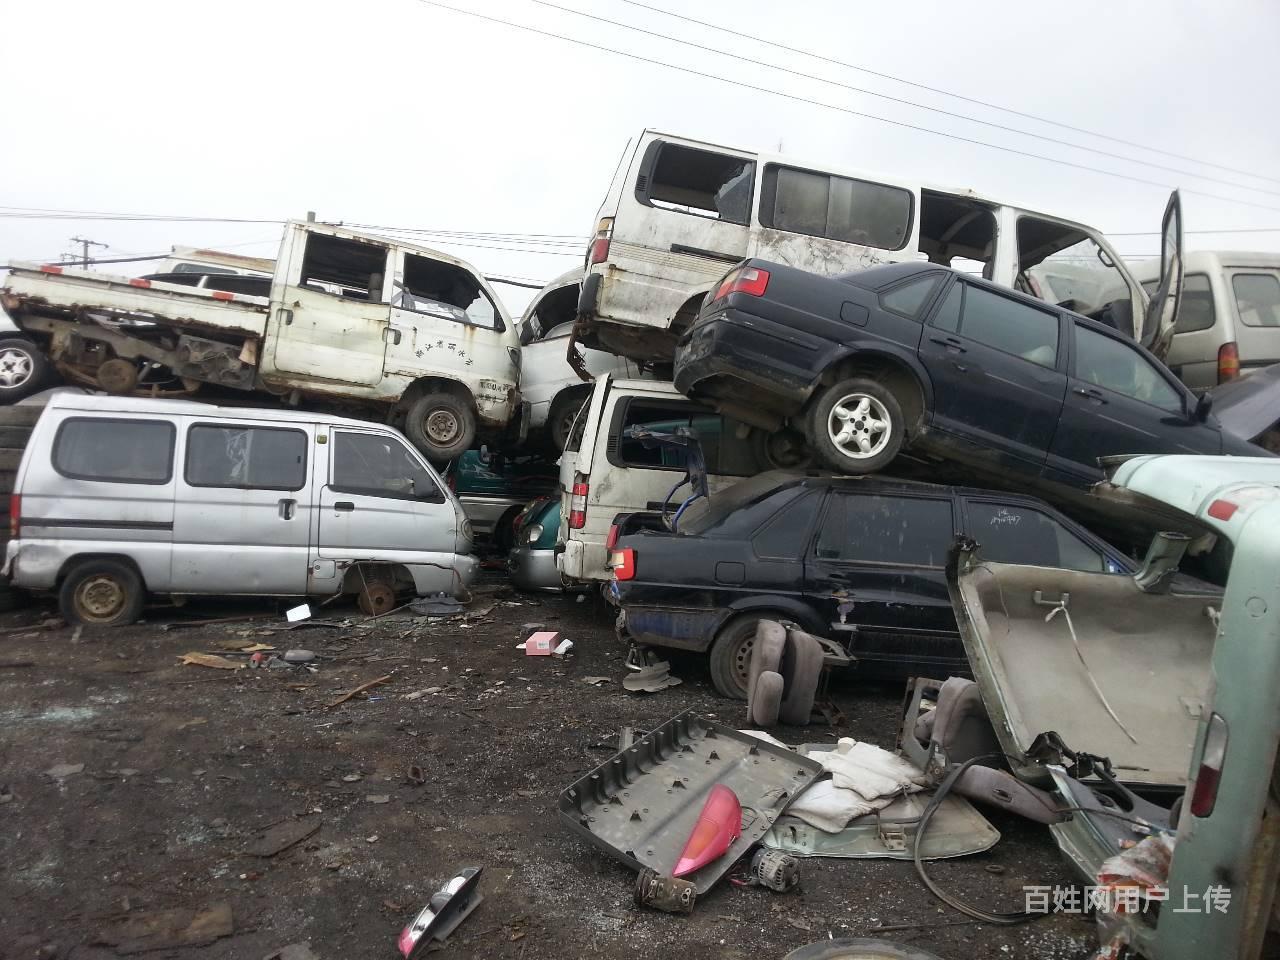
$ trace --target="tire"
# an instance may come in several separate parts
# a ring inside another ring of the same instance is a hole
[[[438,392],[425,395],[411,405],[406,416],[405,433],[416,448],[436,464],[442,465],[458,457],[473,446],[476,430],[476,416],[466,401],[450,393]]]
[[[0,339],[0,404],[13,403],[38,391],[49,378],[51,367],[43,352],[31,341],[16,337]]]
[[[577,391],[562,391],[551,404],[546,429],[548,439],[557,454],[564,451],[573,422],[583,405],[589,398],[589,394],[577,389]]]
[[[760,620],[771,619],[786,623],[791,622],[774,612],[763,611],[736,617],[723,626],[717,634],[710,651],[709,660],[712,683],[718,693],[731,699],[746,700],[751,657],[757,626]]]
[[[761,470],[779,470],[802,471],[812,466],[813,456],[806,439],[800,432],[789,428],[785,428],[771,432],[756,428],[752,432],[750,441],[756,462]]]
[[[891,390],[877,380],[861,377],[844,379],[826,389],[810,404],[805,414],[805,426],[815,455],[830,468],[841,473],[858,475],[875,473],[887,467],[901,450],[905,439],[905,418],[899,403]]]
[[[103,559],[83,561],[75,566],[65,578],[59,592],[60,611],[67,623],[97,627],[126,626],[136,621],[141,613],[144,601],[144,586],[140,577],[132,567],[120,561]]]

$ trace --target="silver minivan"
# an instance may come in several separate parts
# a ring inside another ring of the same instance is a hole
[[[3,571],[17,587],[57,591],[67,621],[98,626],[123,625],[138,619],[146,594],[301,596],[356,595],[365,613],[391,610],[401,594],[457,593],[468,585],[477,569],[470,526],[460,504],[428,462],[393,428],[318,414],[216,406],[183,401],[54,395],[35,426],[18,470],[11,505],[11,531]]]

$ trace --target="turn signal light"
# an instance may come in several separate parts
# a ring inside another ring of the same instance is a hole
[[[586,522],[587,497],[589,492],[589,485],[582,474],[578,474],[572,487],[570,504],[569,525],[570,529],[582,529]]]
[[[1238,378],[1240,374],[1240,361],[1238,347],[1236,342],[1225,342],[1219,348],[1217,357],[1218,363],[1218,383],[1223,383]]]
[[[614,579],[618,581],[626,581],[634,579],[636,571],[634,548],[623,548],[625,549],[612,551],[609,565],[613,570]]]
[[[21,523],[21,494],[14,494],[10,497],[9,512],[9,533],[10,539],[19,539]]]
[[[604,262],[608,259],[610,248],[610,242],[613,225],[613,218],[608,217],[599,219],[595,236],[590,244],[588,259],[588,265],[593,265]]]
[[[741,293],[755,297],[763,296],[767,288],[770,276],[768,271],[752,267],[734,269],[723,279],[713,298],[715,301],[734,293]]]

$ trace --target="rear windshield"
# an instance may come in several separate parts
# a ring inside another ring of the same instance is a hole
[[[699,535],[722,522],[730,514],[769,495],[788,482],[796,480],[798,475],[787,471],[774,470],[766,472],[744,480],[712,494],[707,506],[686,516],[679,528],[681,534]]]

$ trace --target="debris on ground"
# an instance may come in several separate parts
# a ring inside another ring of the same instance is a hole
[[[250,855],[265,858],[273,857],[314,834],[321,827],[323,820],[317,815],[310,815],[275,824],[259,835],[246,852]]]
[[[310,618],[312,614],[309,604],[303,604],[286,610],[286,619],[291,623],[296,623]]]
[[[670,674],[670,662],[663,660],[654,660],[646,665],[630,672],[625,676],[622,682],[624,689],[633,692],[656,693],[668,688],[680,685],[683,680]]]
[[[467,867],[462,869],[433,895],[429,902],[401,932],[397,942],[397,947],[405,960],[410,960],[425,953],[432,941],[444,943],[450,935],[483,900],[477,886],[483,867]]]
[[[61,780],[71,776],[82,772],[86,768],[84,763],[75,764],[59,763],[44,771],[46,775],[56,780]]]
[[[245,667],[245,663],[234,661],[220,655],[195,652],[190,652],[181,655],[181,661],[183,665],[192,665],[225,670],[238,670]]]
[[[161,950],[206,946],[221,938],[231,936],[235,930],[230,903],[218,901],[196,909],[181,908],[133,913],[121,922],[105,928],[96,935],[94,942],[114,947],[118,954],[129,955]]]
[[[384,676],[360,685],[342,694],[336,699],[329,703],[328,707],[332,708],[342,704],[361,693],[375,686],[389,682],[392,678],[391,674]]]

